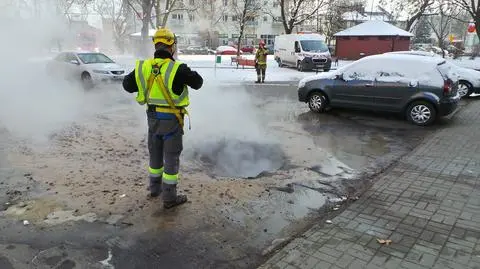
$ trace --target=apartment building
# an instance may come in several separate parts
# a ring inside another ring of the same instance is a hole
[[[179,42],[185,45],[206,45],[211,47],[215,47],[219,45],[232,45],[237,43],[240,32],[240,20],[244,4],[243,0],[185,0],[184,4],[188,7],[194,7],[194,10],[187,10],[175,11],[170,14],[167,25],[171,29],[180,37]],[[242,45],[256,45],[261,38],[269,45],[273,44],[275,36],[284,33],[284,29],[280,19],[280,9],[276,0],[249,0],[254,2],[250,3],[251,8],[247,13],[248,18],[245,24]]]

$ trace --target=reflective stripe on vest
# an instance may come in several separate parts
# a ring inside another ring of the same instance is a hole
[[[143,66],[146,61],[139,61],[138,68],[137,72],[139,77],[140,85],[144,98],[145,102],[138,102],[142,105],[146,103],[149,104],[163,106],[168,106],[168,102],[164,99],[158,99],[149,97],[151,93],[146,82],[147,82],[148,78],[145,78],[143,71]],[[163,77],[163,81],[166,88],[170,91],[173,83],[173,79],[172,72],[177,63],[177,69],[180,64],[173,61],[167,61],[169,62],[164,64],[168,64],[167,68]],[[172,100],[174,101],[175,105],[179,105],[186,98],[188,98],[188,88],[185,86],[181,94],[181,95],[176,98],[172,94]],[[161,70],[163,64],[160,68]]]

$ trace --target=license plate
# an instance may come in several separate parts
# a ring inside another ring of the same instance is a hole
[[[124,78],[121,76],[114,76],[113,79],[119,80]]]

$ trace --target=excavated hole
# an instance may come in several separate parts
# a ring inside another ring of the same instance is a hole
[[[230,140],[213,141],[194,146],[191,154],[191,158],[200,164],[211,173],[217,176],[228,177],[254,178],[265,172],[273,172],[281,168],[284,164],[286,160],[286,156],[279,144],[261,144],[256,142],[244,141],[234,139]]]

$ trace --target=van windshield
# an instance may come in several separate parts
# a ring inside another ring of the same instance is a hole
[[[303,40],[301,41],[300,41],[303,51],[308,52],[324,52],[328,51],[328,48],[325,43],[319,40]]]

